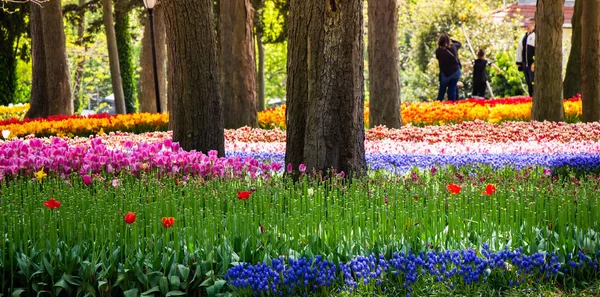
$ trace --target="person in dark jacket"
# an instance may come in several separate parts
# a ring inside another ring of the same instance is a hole
[[[462,73],[461,68],[461,64],[458,55],[458,50],[462,46],[460,42],[453,40],[446,34],[442,34],[438,40],[438,47],[436,51],[436,57],[439,62],[440,76],[440,83],[438,95],[438,100],[443,100],[447,91],[449,101],[457,101],[457,84]]]
[[[534,75],[535,45],[535,18],[529,18],[524,23],[526,31],[527,31],[523,38],[519,42],[517,50],[516,64],[518,65],[519,70],[523,72],[525,77],[528,89],[529,95],[533,97],[534,93]]]
[[[500,68],[486,59],[486,54],[484,50],[480,49],[477,53],[477,60],[472,61],[473,69],[473,80],[472,84],[473,90],[472,94],[474,98],[485,98],[486,91],[487,85],[488,80],[486,71],[487,67],[491,67],[495,68],[498,74],[502,71]],[[470,65],[468,63],[464,72],[469,72]]]

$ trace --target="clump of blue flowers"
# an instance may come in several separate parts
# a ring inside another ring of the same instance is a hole
[[[282,257],[273,261],[270,265],[264,263],[255,265],[243,264],[230,268],[225,277],[233,287],[242,290],[251,290],[254,295],[275,295],[284,296],[293,295],[302,296],[313,293],[321,289],[331,289],[339,283],[338,289],[352,291],[362,286],[375,286],[384,291],[386,283],[402,283],[409,297],[413,287],[421,277],[433,277],[436,282],[443,282],[450,291],[457,285],[467,285],[487,281],[489,274],[510,272],[514,279],[509,282],[508,286],[518,286],[528,279],[539,281],[543,279],[549,280],[554,278],[560,273],[576,273],[585,269],[598,270],[599,251],[596,255],[580,252],[576,255],[567,255],[563,263],[555,253],[537,253],[530,255],[524,254],[522,247],[512,251],[507,248],[497,252],[491,252],[485,243],[480,252],[471,249],[456,251],[447,251],[420,253],[395,253],[388,260],[383,255],[357,256],[348,262],[337,265],[318,256],[311,260],[306,258],[286,260]]]

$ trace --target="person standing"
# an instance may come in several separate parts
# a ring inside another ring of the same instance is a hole
[[[485,98],[486,91],[487,85],[488,80],[486,70],[487,67],[492,67],[497,70],[498,75],[501,71],[500,68],[486,59],[486,54],[484,50],[480,49],[477,53],[477,60],[472,61],[473,69],[473,79],[472,84],[473,90],[472,94],[474,98]],[[470,65],[468,63],[464,72],[469,72]]]
[[[534,80],[534,76],[535,46],[535,18],[530,18],[525,21],[524,26],[525,24],[526,33],[520,41],[518,45],[517,52],[516,63],[518,66],[519,70],[523,72],[524,74],[528,89],[529,94],[532,98],[534,94],[534,87],[533,89]]]
[[[440,76],[440,85],[437,100],[443,100],[447,91],[449,101],[457,101],[457,84],[462,73],[461,68],[461,64],[458,55],[458,50],[462,46],[460,42],[453,40],[446,34],[441,34],[438,40],[438,47],[436,51],[436,57],[439,62]]]

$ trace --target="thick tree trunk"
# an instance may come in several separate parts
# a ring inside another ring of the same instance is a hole
[[[46,76],[46,61],[44,41],[43,27],[41,11],[41,7],[35,3],[30,3],[31,11],[30,20],[31,38],[32,68],[32,83],[30,103],[30,108],[25,117],[28,118],[43,118],[49,116],[49,103]]]
[[[300,163],[305,164],[309,170],[314,169],[325,172],[330,169],[345,172],[349,177],[364,174],[366,167],[364,145],[364,124],[363,107],[364,101],[363,50],[363,0],[340,1],[292,0],[290,4],[289,29],[287,123],[286,163],[291,163],[296,171]]]
[[[125,114],[126,112],[124,93],[121,78],[117,45],[112,12],[112,0],[103,0],[103,19],[106,32],[111,78],[112,87],[115,101],[115,109],[117,114]]]
[[[564,21],[564,0],[537,0],[536,22],[537,26],[536,33],[536,42],[535,75],[534,94],[531,119],[537,121],[553,121],[555,122],[564,121],[564,113],[562,83],[562,61],[563,57],[562,48],[562,29]]]
[[[257,81],[257,91],[258,107],[258,111],[262,111],[265,110],[265,68],[265,56],[264,45],[262,41],[262,33],[258,31],[257,27],[257,38],[258,58]]]
[[[119,59],[119,64],[122,84],[124,96],[126,113],[135,113],[137,108],[136,88],[135,79],[134,81],[135,67],[133,61],[131,29],[130,28],[130,22],[129,9],[125,7],[120,9],[116,9],[115,26],[116,41]]]
[[[67,58],[66,40],[62,16],[62,8],[60,0],[51,0],[43,5],[42,10],[42,16],[44,35],[44,50],[46,57],[46,85],[50,102],[48,109],[49,115],[73,115],[73,95],[71,92],[71,85],[69,71],[69,65]]]
[[[571,49],[566,69],[566,73],[564,81],[564,98],[570,98],[574,97],[578,94],[581,94],[581,56],[582,28],[581,21],[583,2],[586,0],[575,0],[574,14],[572,20],[572,28]]]
[[[85,4],[85,0],[79,0],[79,6],[77,26],[77,38],[76,45],[80,47],[81,52],[77,54],[75,74],[73,88],[74,106],[74,110],[77,114],[81,108],[83,104],[82,91],[82,87],[84,71],[84,67],[86,62],[86,58],[87,46],[84,45],[85,25],[85,10],[83,7]]]
[[[582,79],[582,120],[585,122],[594,122],[600,120],[600,0],[585,0],[583,4],[583,10],[581,26],[582,26],[582,58],[581,62],[584,66],[581,73]]]
[[[254,10],[250,0],[229,0],[220,2],[219,30],[220,34],[219,42],[220,48],[221,87],[224,116],[224,127],[233,129],[245,126],[258,127],[257,119],[256,70],[254,55],[253,28],[253,20]]]
[[[179,142],[184,150],[196,150],[206,153],[211,150],[216,150],[220,156],[224,156],[224,136],[223,121],[219,88],[219,70],[217,64],[216,39],[214,28],[213,4],[211,0],[164,0],[166,28],[168,38],[168,93],[173,105],[171,116],[173,124],[173,140]]]
[[[157,112],[156,105],[156,95],[155,91],[152,49],[151,36],[148,16],[146,15],[143,21],[144,27],[144,34],[142,39],[141,58],[141,64],[142,68],[140,74],[141,86],[139,102],[141,112],[148,112],[152,113]],[[170,111],[170,105],[167,98],[167,81],[166,72],[167,68],[166,49],[166,36],[163,5],[157,5],[154,9],[153,15],[154,19],[155,45],[157,60],[158,70],[159,90],[161,99],[161,109]]]
[[[374,1],[368,1],[368,42],[370,94],[370,126],[373,127],[381,125],[385,125],[389,128],[400,128],[402,124],[400,110],[401,95],[400,92],[400,79],[398,37],[398,5],[397,0],[378,0]]]

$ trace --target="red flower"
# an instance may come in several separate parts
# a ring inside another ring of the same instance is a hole
[[[487,184],[485,191],[482,192],[482,195],[486,195],[490,196],[494,194],[496,191],[496,186],[493,184]]]
[[[249,191],[241,191],[239,192],[238,193],[238,199],[243,200],[248,200],[250,196],[253,193]]]
[[[87,174],[83,176],[83,180],[84,184],[88,186],[92,184],[92,178],[88,175]]]
[[[162,221],[162,223],[165,228],[169,228],[173,226],[175,219],[172,217],[163,217],[161,221]]]
[[[455,184],[452,184],[452,183],[448,185],[447,188],[452,194],[459,194],[461,190],[461,187]]]
[[[61,203],[53,198],[50,198],[48,201],[44,202],[44,204],[47,208],[52,209],[58,209],[61,205]]]
[[[125,216],[124,220],[127,224],[131,224],[130,225],[134,223],[136,219],[136,214],[132,212],[128,212]]]

